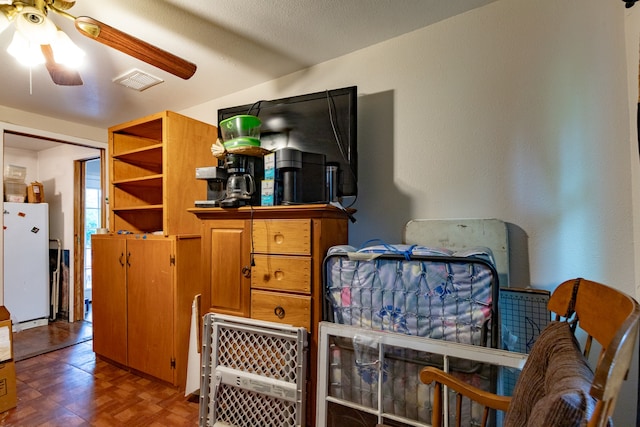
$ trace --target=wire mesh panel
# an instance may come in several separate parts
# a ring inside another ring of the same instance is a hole
[[[291,426],[300,425],[297,419],[298,413],[298,402],[296,398],[295,384],[279,384],[279,381],[270,381],[264,377],[241,374],[219,366],[214,372],[214,398],[211,403],[212,407],[211,419],[216,423],[237,426],[254,426],[259,425],[268,426]]]
[[[253,427],[258,425],[281,426],[300,426],[305,418],[305,394],[307,343],[306,330],[275,323],[209,313],[205,315],[203,332],[202,371],[200,398],[200,427],[224,425]]]
[[[499,310],[501,317],[503,348],[512,351],[528,354],[541,332],[549,323],[551,319],[551,314],[547,307],[551,292],[544,290],[517,288],[500,288]],[[504,369],[502,379],[502,393],[508,396],[512,394],[519,375],[519,371]]]

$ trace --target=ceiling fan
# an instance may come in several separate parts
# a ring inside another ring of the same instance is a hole
[[[84,16],[76,17],[66,11],[75,5],[75,1],[59,0],[0,0],[0,33],[12,23],[16,29],[12,43],[7,50],[14,56],[30,53],[43,60],[52,79],[57,85],[83,85],[80,74],[65,62],[64,56],[75,58],[83,54],[64,32],[59,29],[48,16],[50,11],[74,21],[76,29],[83,35],[170,73],[184,79],[189,79],[196,71],[195,64],[92,18]]]

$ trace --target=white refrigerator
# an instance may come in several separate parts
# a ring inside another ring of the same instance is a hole
[[[45,203],[12,203],[4,202],[4,303],[11,315],[14,324],[49,317],[49,206]]]

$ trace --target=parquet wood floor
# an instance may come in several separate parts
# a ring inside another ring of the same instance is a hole
[[[196,426],[198,422],[198,403],[189,401],[176,389],[151,379],[141,377],[96,358],[92,350],[92,340],[55,351],[16,362],[18,407],[0,414],[0,426],[36,427],[41,426],[98,426]]]
[[[19,361],[51,351],[57,350],[78,343],[92,339],[92,323],[84,321],[80,321],[71,323],[66,321],[54,321],[45,326],[40,326],[13,333],[13,338],[14,360]]]

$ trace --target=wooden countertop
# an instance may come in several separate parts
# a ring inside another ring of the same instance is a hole
[[[330,204],[301,204],[297,205],[259,206],[245,206],[237,208],[222,208],[218,207],[208,208],[193,207],[186,210],[201,219],[252,219],[277,218],[281,219],[296,218],[307,218],[311,217],[318,218],[347,218],[356,211],[353,209],[342,210]]]

